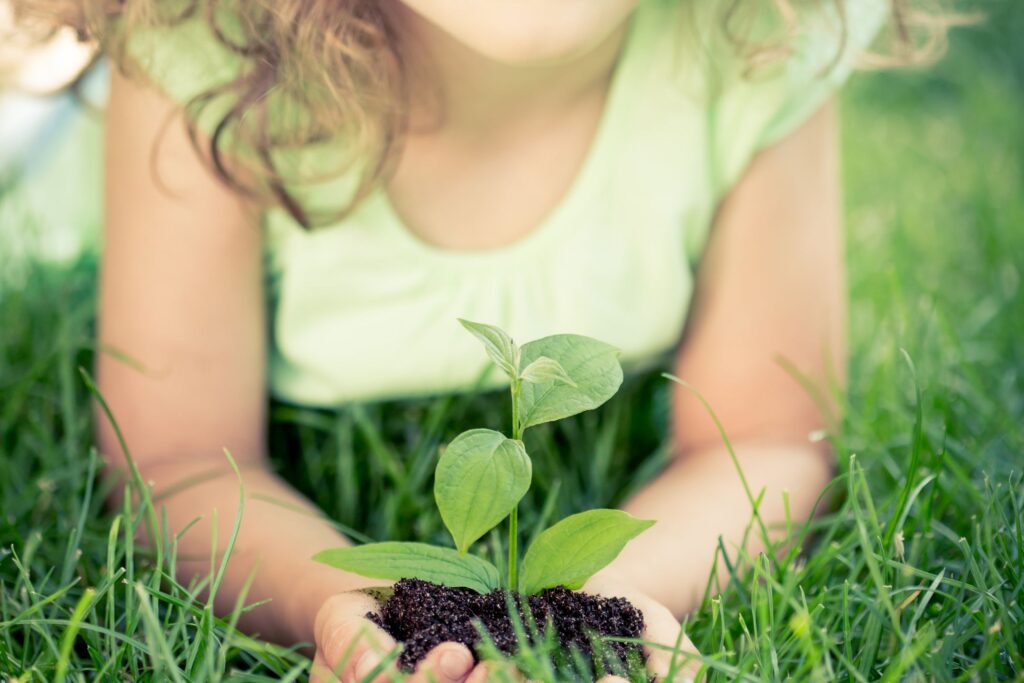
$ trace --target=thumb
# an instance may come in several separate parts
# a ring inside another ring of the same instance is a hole
[[[661,681],[668,683],[691,683],[697,680],[701,667],[698,651],[683,630],[681,625],[668,608],[651,600],[639,606],[645,615],[646,628],[643,638],[651,644],[644,647],[648,654],[648,669]]]
[[[367,680],[369,675],[374,672],[397,647],[396,641],[382,629],[364,616],[377,609],[377,604],[370,596],[357,592],[337,594],[328,599],[318,613],[314,628],[317,650],[313,681],[339,681],[343,683],[355,683]],[[373,680],[388,680],[382,670]]]

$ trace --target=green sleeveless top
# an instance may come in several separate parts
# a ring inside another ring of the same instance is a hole
[[[457,317],[500,325],[521,341],[566,331],[592,336],[620,347],[627,368],[661,357],[679,341],[694,286],[693,271],[719,200],[741,175],[755,153],[789,134],[824,103],[851,71],[856,57],[868,44],[885,17],[885,0],[847,0],[848,35],[843,43],[833,4],[824,2],[794,40],[794,54],[765,74],[741,78],[742,66],[728,47],[709,39],[685,0],[641,0],[632,18],[594,142],[572,186],[554,210],[525,237],[508,246],[480,251],[452,251],[424,243],[405,227],[380,188],[341,223],[305,231],[281,209],[267,210],[264,218],[272,286],[270,389],[280,399],[304,404],[323,405],[459,390],[471,385],[487,361],[482,349],[457,323]],[[137,60],[167,94],[181,103],[234,75],[238,60],[219,46],[201,19],[174,27],[136,36],[129,45]],[[339,178],[300,188],[299,197],[313,205],[328,206],[351,187],[347,179]],[[330,144],[298,152],[290,162],[304,168],[329,167]],[[199,125],[208,129],[216,119],[216,107]],[[692,50],[693,36],[709,44]]]

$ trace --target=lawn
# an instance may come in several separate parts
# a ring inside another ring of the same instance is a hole
[[[792,520],[789,551],[747,559],[726,545],[729,586],[690,615],[687,628],[717,680],[1024,680],[1024,344],[1024,40],[1024,14],[1017,0],[977,2],[992,15],[987,25],[956,35],[949,57],[934,69],[861,75],[845,93],[844,134],[850,292],[850,379],[843,427],[833,437],[839,466],[831,511],[814,521]],[[30,266],[0,288],[0,675],[23,680],[302,680],[309,663],[301,654],[243,636],[173,576],[170,547],[160,556],[131,542],[141,510],[106,511],[91,436],[88,390],[80,370],[92,367],[96,259],[88,253],[69,266]],[[439,445],[467,426],[501,425],[507,406],[491,397],[468,396],[317,411],[275,404],[269,434],[278,466],[357,538],[445,540],[429,487]],[[668,384],[654,374],[630,379],[620,396],[599,411],[535,432],[531,444],[535,486],[522,507],[521,529],[582,509],[614,504],[655,473],[662,462]]]

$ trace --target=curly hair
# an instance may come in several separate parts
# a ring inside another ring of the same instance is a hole
[[[186,105],[188,131],[194,145],[223,181],[242,194],[282,207],[305,228],[343,219],[392,171],[407,127],[408,92],[401,45],[385,3],[375,0],[74,0],[13,0],[15,15],[24,26],[42,31],[71,26],[82,40],[94,41],[129,76],[141,74],[126,50],[127,38],[134,30],[167,27],[198,18],[204,20],[222,45],[241,59],[243,67],[234,79],[201,93]],[[833,4],[840,19],[836,50],[837,60],[845,48],[844,0],[769,0],[779,28],[772,36],[753,35],[749,0],[718,0],[717,19],[722,35],[751,73],[787,58],[807,8]],[[923,62],[934,59],[944,51],[947,28],[966,19],[935,7],[922,7],[917,0],[889,0],[890,18],[883,52],[862,55],[862,63],[873,67]],[[273,152],[332,139],[347,141],[336,175],[357,171],[358,181],[343,207],[319,214],[299,200],[292,188],[304,180],[282,170]],[[231,107],[219,115],[209,137],[201,136],[194,121],[213,101],[230,95]],[[289,116],[267,116],[274,102],[287,104]]]

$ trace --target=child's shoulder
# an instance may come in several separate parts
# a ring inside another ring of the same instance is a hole
[[[813,115],[849,78],[885,23],[889,3],[885,0],[843,0],[835,3],[801,3],[796,14],[783,15],[775,3],[708,2],[704,3],[666,3],[676,12],[686,12],[680,5],[694,6],[689,16],[693,24],[687,35],[696,36],[697,45],[688,48],[696,65],[685,78],[698,93],[699,104],[706,114],[706,133],[712,153],[714,183],[722,193],[735,183],[755,153],[785,138]]]

